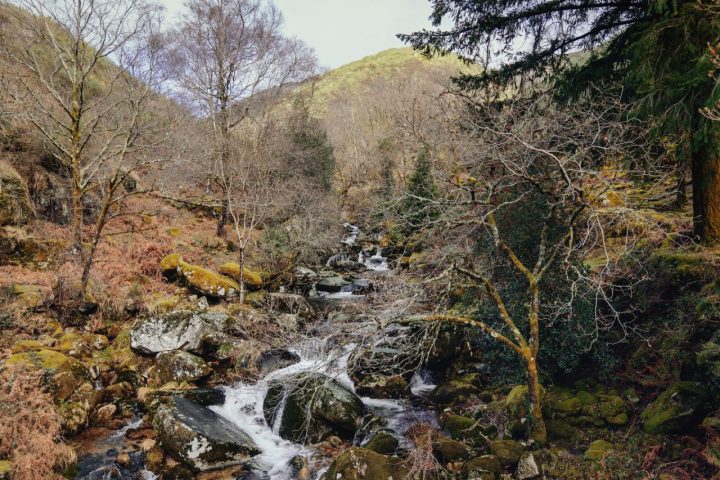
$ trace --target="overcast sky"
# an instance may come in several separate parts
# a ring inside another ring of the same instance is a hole
[[[282,10],[285,18],[285,28],[286,34],[300,38],[316,50],[321,66],[334,68],[389,48],[404,46],[395,36],[398,33],[407,33],[429,26],[430,4],[429,0],[275,0],[275,4]],[[166,7],[170,18],[174,19],[182,9],[184,0],[161,0]]]

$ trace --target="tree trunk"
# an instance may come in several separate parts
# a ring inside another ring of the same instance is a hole
[[[245,304],[245,295],[244,274],[245,252],[245,248],[240,248],[239,269],[239,300],[240,304]]]
[[[217,225],[216,230],[216,237],[222,237],[224,228],[226,224],[228,216],[228,208],[227,203],[224,199],[222,202],[220,215],[219,216]],[[223,198],[225,198],[224,196],[223,194]]]
[[[528,382],[529,409],[528,428],[530,438],[539,445],[543,445],[547,444],[547,432],[545,423],[542,414],[542,407],[541,390],[538,367],[536,358],[529,354],[526,358]]]
[[[713,243],[720,240],[720,158],[713,147],[708,142],[704,142],[693,155],[692,164],[693,204],[693,221],[694,233],[702,242]]]

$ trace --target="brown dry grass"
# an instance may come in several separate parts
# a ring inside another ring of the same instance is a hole
[[[60,440],[60,421],[54,407],[51,395],[45,390],[41,373],[36,371],[29,371],[20,366],[9,366],[0,371],[0,458],[9,458],[12,462],[13,480],[43,480],[64,478],[57,472],[75,461],[74,451]]]

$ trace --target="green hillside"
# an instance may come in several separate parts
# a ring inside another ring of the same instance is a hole
[[[328,99],[337,94],[346,94],[358,90],[366,81],[380,78],[389,79],[418,72],[444,72],[449,76],[464,70],[474,69],[466,65],[455,55],[429,59],[421,55],[410,48],[393,48],[363,58],[327,72],[304,84],[301,88],[306,91],[314,85],[314,106],[319,111],[325,110]]]

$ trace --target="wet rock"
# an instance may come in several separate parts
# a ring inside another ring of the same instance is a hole
[[[470,480],[493,480],[499,477],[503,470],[500,460],[494,455],[484,455],[470,460],[464,463],[461,469],[461,471],[466,479]]]
[[[157,409],[153,421],[153,426],[159,440],[165,450],[194,470],[203,471],[241,464],[253,456],[259,454],[260,450],[250,437],[237,426],[210,410],[181,397],[173,397],[167,405],[162,405]]]
[[[156,358],[157,375],[161,384],[172,382],[180,383],[185,382],[194,382],[206,377],[212,373],[212,369],[203,359],[192,354],[181,350],[159,353]]]
[[[333,434],[348,439],[352,439],[365,412],[365,407],[359,397],[333,379],[321,374],[298,374],[285,377],[270,384],[263,406],[266,420],[271,426],[280,421],[279,432],[281,437],[298,442],[317,442]]]
[[[206,407],[224,404],[226,396],[224,390],[217,388],[198,388],[182,392],[181,396],[201,406]]]
[[[317,283],[315,287],[316,290],[319,291],[331,293],[336,293],[342,291],[344,287],[350,286],[353,283],[341,277],[335,276],[333,277],[324,278]]]
[[[522,446],[519,442],[511,440],[497,440],[489,442],[489,446],[490,450],[498,459],[503,466],[513,466],[517,464],[523,454],[523,450]]]
[[[541,477],[541,470],[533,454],[531,453],[524,453],[520,459],[517,466],[516,475],[516,480],[529,480]]]
[[[441,438],[434,444],[433,448],[435,455],[438,459],[446,464],[468,459],[470,455],[470,448],[465,444],[456,440]]]
[[[471,395],[479,393],[479,389],[474,385],[455,379],[456,380],[451,380],[435,388],[430,395],[431,400],[441,405],[447,405],[454,402],[462,401]]]
[[[326,480],[335,480],[339,479],[348,480],[378,480],[401,479],[406,477],[407,473],[403,467],[395,460],[367,449],[355,447],[348,450],[338,456],[328,469],[323,478]]]
[[[358,381],[355,385],[356,391],[359,395],[374,398],[386,398],[395,399],[406,398],[411,394],[409,382],[400,375],[386,376],[371,374]]]
[[[97,409],[93,414],[91,418],[91,423],[95,426],[108,427],[114,415],[118,408],[113,404],[107,404],[99,407]]]
[[[398,440],[390,431],[378,431],[372,435],[368,441],[362,447],[375,452],[387,455],[391,455],[395,453],[399,446]]]
[[[706,387],[698,382],[683,381],[673,384],[654,401],[648,405],[641,415],[645,432],[650,433],[680,434],[684,433],[697,426],[707,412],[708,393]]]
[[[477,447],[484,445],[486,442],[484,437],[494,434],[495,427],[479,425],[477,420],[473,418],[456,415],[448,415],[443,417],[442,424],[443,428],[449,433],[451,438],[468,443]]]
[[[608,441],[602,440],[596,440],[590,444],[584,455],[585,458],[591,460],[601,460],[606,457],[609,452],[614,449],[614,445]]]
[[[294,364],[300,362],[300,357],[295,353],[285,349],[272,349],[263,352],[257,360],[256,365],[263,375],[266,375],[271,372]]]

